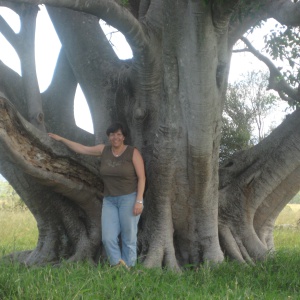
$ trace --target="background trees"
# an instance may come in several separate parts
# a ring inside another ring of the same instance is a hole
[[[0,181],[0,204],[1,208],[9,209],[13,209],[18,208],[25,209],[26,207],[24,203],[16,192],[11,185],[7,184],[9,183],[5,181]]]
[[[272,126],[266,118],[270,114],[276,111],[277,104],[281,99],[272,92],[267,91],[268,81],[268,74],[261,71],[250,71],[244,75],[241,79],[228,86],[226,103],[225,101],[222,122],[223,120],[222,134],[220,146],[220,160],[222,161],[230,156],[237,151],[245,150],[260,142],[265,137],[271,132]]]

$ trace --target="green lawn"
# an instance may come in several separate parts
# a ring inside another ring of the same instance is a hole
[[[26,300],[61,299],[157,299],[275,299],[300,299],[300,278],[299,274],[300,258],[300,231],[296,230],[279,229],[275,231],[274,237],[278,252],[267,260],[254,266],[242,265],[232,262],[226,262],[214,267],[201,266],[192,270],[185,270],[179,274],[168,270],[156,269],[145,269],[139,265],[130,271],[102,266],[95,267],[85,264],[64,264],[59,267],[36,267],[28,268],[15,264],[0,263],[0,300],[22,299]],[[15,251],[30,249],[36,244],[37,234],[36,224],[29,212],[8,212],[0,211],[0,246],[3,255]]]

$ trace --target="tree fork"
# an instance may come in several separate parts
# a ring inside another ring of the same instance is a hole
[[[6,150],[8,160],[18,165],[20,175],[16,179],[19,183],[15,190],[23,196],[25,202],[32,212],[37,221],[39,232],[39,240],[36,249],[26,257],[22,256],[26,265],[41,264],[48,262],[56,262],[62,258],[74,261],[86,259],[92,261],[97,258],[101,241],[101,197],[102,185],[97,172],[97,166],[92,165],[96,162],[84,161],[61,146],[57,147],[55,142],[46,135],[33,127],[14,111],[13,107],[5,98],[0,98],[0,146]],[[22,177],[23,172],[26,178],[30,177],[32,182],[37,181],[37,185],[29,189],[20,187],[20,182],[25,182]]]

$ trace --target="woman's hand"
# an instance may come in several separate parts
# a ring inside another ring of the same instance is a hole
[[[136,202],[133,209],[133,214],[136,216],[140,215],[142,213],[143,209],[143,204],[141,203]]]
[[[48,136],[56,140],[57,141],[62,141],[63,138],[60,136],[56,134],[50,133],[48,133]]]

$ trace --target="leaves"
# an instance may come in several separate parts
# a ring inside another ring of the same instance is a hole
[[[273,30],[271,30],[269,34],[264,37],[264,40],[266,44],[266,51],[274,60],[278,59],[282,61],[286,67],[282,72],[285,79],[288,83],[294,87],[298,86],[300,79],[300,50],[299,37],[300,31],[299,27],[292,27],[282,26],[277,24]]]
[[[129,4],[129,0],[121,0],[121,5],[126,6],[130,5]]]
[[[255,1],[239,1],[235,8],[231,17],[231,21],[232,23],[237,22],[242,23],[246,18],[250,18],[255,19],[258,11],[261,9],[263,4],[259,2]],[[258,23],[255,27],[261,27],[262,23],[262,21]]]
[[[25,209],[26,207],[25,203],[23,201],[10,184],[6,181],[0,181],[0,210],[3,209],[17,209],[15,208],[21,209]]]
[[[234,152],[244,150],[251,147],[255,144],[263,139],[266,135],[264,127],[264,118],[273,108],[276,104],[278,98],[271,93],[266,91],[268,75],[260,71],[258,72],[253,71],[247,74],[242,80],[231,85],[229,85],[227,93],[227,100],[224,106],[222,134],[220,150],[220,160],[222,161],[231,156]]]

